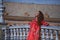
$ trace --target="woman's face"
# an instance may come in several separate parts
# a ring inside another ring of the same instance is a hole
[[[36,18],[39,14],[39,12],[36,12],[35,15]]]
[[[36,21],[39,21],[37,20],[38,18],[39,12],[37,12],[36,11],[35,16]]]
[[[43,18],[43,14],[40,12],[36,12],[35,17],[36,21],[41,21],[45,18]]]

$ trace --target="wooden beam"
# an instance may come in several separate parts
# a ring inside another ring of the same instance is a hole
[[[45,18],[46,21],[51,22],[56,22],[60,23],[60,18]]]
[[[35,17],[28,17],[16,16],[5,16],[4,19],[7,20],[18,21],[30,21]],[[45,21],[52,22],[59,22],[60,24],[60,18],[45,18]]]
[[[28,17],[16,16],[5,16],[4,19],[7,20],[18,21],[30,21],[34,18],[32,17]]]

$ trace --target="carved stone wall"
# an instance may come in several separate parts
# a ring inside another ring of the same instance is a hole
[[[8,13],[9,16],[27,16],[27,17],[34,17],[35,16],[35,14],[37,11],[41,10],[43,13],[46,14],[45,16],[51,17],[51,18],[60,18],[60,5],[43,5],[44,4],[4,3],[5,6],[6,7],[6,13]],[[15,24],[15,23],[20,25],[21,22],[18,21],[6,21],[6,23],[9,23],[9,26],[10,24]],[[53,26],[55,25],[55,26],[60,26],[60,23],[52,23],[52,22],[47,22]],[[24,23],[29,23],[25,21]],[[23,25],[23,22],[22,22]],[[47,15],[48,14],[48,15]],[[48,15],[49,15],[49,16]]]
[[[40,10],[45,14],[46,13],[50,16],[48,17],[55,18],[60,18],[60,5],[50,5],[38,4],[30,4],[18,3],[4,3],[4,4],[6,8],[6,12],[10,14],[8,15],[15,16],[25,16],[34,17],[35,13]]]

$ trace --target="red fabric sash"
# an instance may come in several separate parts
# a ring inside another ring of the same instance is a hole
[[[27,37],[27,40],[39,40],[39,37],[42,35],[39,35],[39,31],[40,29],[41,31],[41,26],[39,30],[39,27],[37,23],[36,20],[32,20],[34,21],[30,22],[30,30]],[[40,22],[44,25],[48,25],[47,22],[44,21]]]

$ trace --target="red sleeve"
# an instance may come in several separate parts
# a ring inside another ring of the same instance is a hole
[[[42,25],[48,26],[49,24],[43,20],[41,23],[42,23]]]
[[[32,22],[29,23],[31,29],[32,26]]]
[[[31,28],[35,21],[36,20],[33,20],[29,23],[30,27]]]

